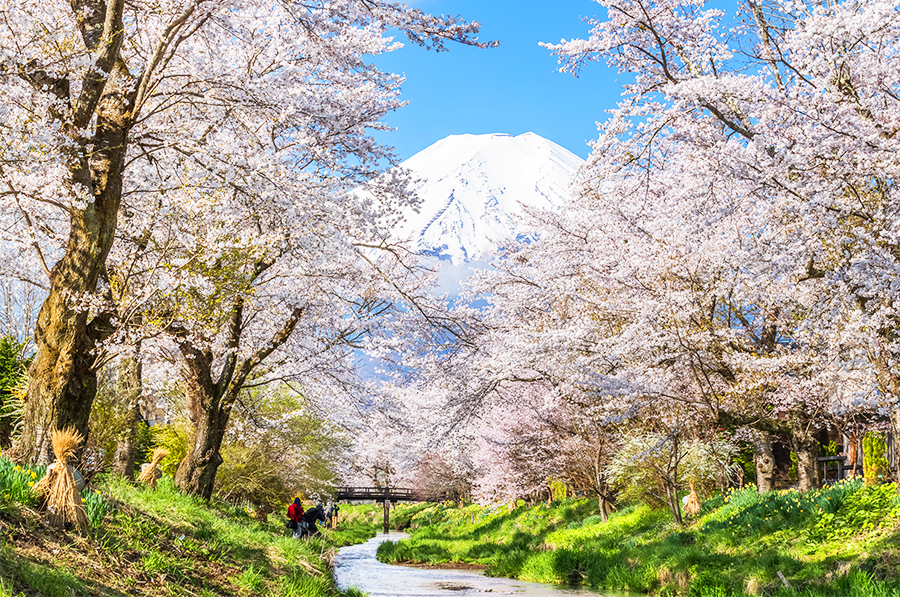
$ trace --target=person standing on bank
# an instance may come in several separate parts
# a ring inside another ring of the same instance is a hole
[[[301,522],[302,524],[304,512],[300,498],[294,498],[294,502],[289,506],[287,515],[289,520],[287,524],[287,527],[293,530],[294,537],[297,538],[302,535]]]

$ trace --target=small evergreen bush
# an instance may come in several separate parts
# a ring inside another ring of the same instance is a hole
[[[878,432],[869,432],[864,436],[862,444],[864,456],[863,466],[866,485],[873,485],[889,480],[890,475],[889,464],[886,457],[886,443],[883,434]]]

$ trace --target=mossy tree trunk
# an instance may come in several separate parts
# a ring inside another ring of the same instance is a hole
[[[20,461],[45,463],[50,461],[50,434],[53,430],[71,426],[87,438],[89,417],[97,386],[97,377],[92,352],[97,342],[108,330],[103,318],[90,319],[86,309],[74,309],[72,303],[94,293],[115,235],[117,216],[122,196],[122,178],[136,92],[133,78],[119,57],[124,33],[123,18],[124,0],[100,1],[72,0],[72,6],[85,44],[92,54],[94,68],[81,80],[79,96],[71,97],[70,88],[75,87],[67,77],[52,74],[33,62],[19,67],[18,75],[36,89],[51,94],[71,110],[52,114],[72,141],[68,162],[68,175],[71,188],[80,187],[88,190],[93,198],[83,207],[72,206],[69,211],[69,234],[64,253],[49,272],[49,291],[39,313],[35,331],[36,356],[29,373],[30,381],[24,415],[22,436],[14,451]]]

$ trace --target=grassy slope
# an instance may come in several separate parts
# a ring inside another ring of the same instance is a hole
[[[26,491],[16,497],[17,477],[28,480],[28,472],[3,474],[4,463],[0,463],[0,597],[24,596],[73,597],[85,595],[213,596],[264,595],[317,597],[338,595],[327,566],[336,546],[362,541],[374,535],[374,528],[358,525],[347,531],[328,532],[326,539],[296,540],[286,536],[282,515],[272,516],[266,525],[249,518],[244,511],[221,503],[208,504],[176,493],[170,480],[162,479],[156,491],[136,487],[111,477],[89,496],[88,511],[95,523],[88,537],[47,527]]]
[[[413,526],[420,525],[409,540],[381,546],[379,560],[391,562],[428,562],[455,561],[486,564],[489,574],[550,583],[582,583],[601,588],[647,592],[666,595],[724,596],[751,594],[785,595],[900,596],[900,508],[894,484],[867,488],[857,481],[802,495],[794,491],[782,491],[760,496],[751,488],[708,500],[701,515],[684,529],[675,528],[669,514],[642,506],[629,508],[613,515],[607,524],[602,524],[592,501],[575,500],[526,508],[522,505],[511,512],[506,506],[487,508],[471,506],[463,510],[444,506],[420,507],[411,515]],[[781,571],[793,589],[785,590],[777,572]]]

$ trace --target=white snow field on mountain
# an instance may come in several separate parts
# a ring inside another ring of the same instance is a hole
[[[515,136],[506,134],[452,135],[435,143],[403,162],[400,167],[411,170],[418,181],[413,188],[422,201],[417,214],[410,209],[405,215],[406,221],[396,228],[395,238],[412,240],[416,251],[451,262],[455,267],[445,267],[447,275],[464,264],[488,259],[498,246],[519,235],[515,220],[525,206],[552,209],[559,207],[568,195],[570,182],[584,160],[559,145],[536,134],[530,132]]]

